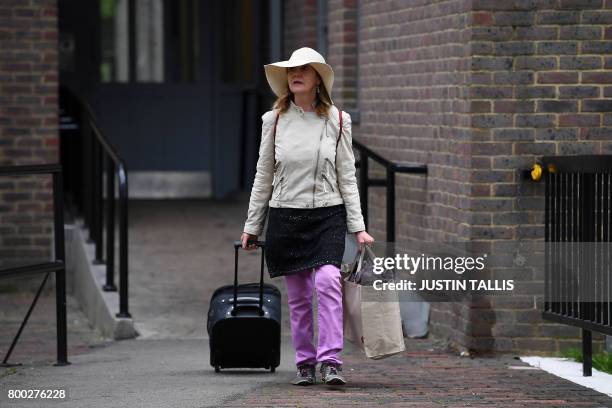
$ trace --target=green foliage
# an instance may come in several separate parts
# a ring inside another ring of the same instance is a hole
[[[605,352],[596,353],[592,355],[592,364],[593,368],[606,373],[612,374],[612,354],[608,353],[604,351]],[[581,349],[576,347],[572,347],[564,350],[560,353],[564,357],[569,358],[581,363],[583,362],[582,353]]]
[[[111,18],[114,16],[115,12],[115,0],[100,0],[100,12],[101,18]]]
[[[0,378],[15,374],[17,372],[16,368],[12,367],[9,367],[5,369],[4,372],[0,372]]]

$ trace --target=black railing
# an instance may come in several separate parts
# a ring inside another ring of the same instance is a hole
[[[532,173],[534,179],[540,174],[545,182],[545,286],[543,318],[582,328],[583,376],[592,375],[592,352],[591,331],[612,335],[612,253],[610,249],[612,238],[611,202],[612,182],[612,155],[588,155],[584,156],[558,156],[544,157]]]
[[[95,264],[106,264],[106,281],[102,288],[106,291],[118,291],[115,282],[115,205],[118,205],[119,251],[119,312],[116,317],[132,317],[128,311],[128,182],[126,166],[113,147],[101,134],[89,105],[67,89],[61,88],[62,119],[60,127],[63,137],[68,131],[79,136],[71,140],[81,143],[80,153],[66,158],[73,169],[82,168],[81,177],[73,192],[75,202],[89,230],[89,242],[95,244]],[[106,224],[106,256],[103,260],[103,244],[104,224]],[[104,200],[103,193],[104,183],[103,174],[106,178],[106,214],[104,214]],[[115,176],[118,181],[118,200],[115,199]],[[62,149],[69,147],[63,145]]]
[[[4,278],[43,274],[45,275],[41,284],[0,366],[5,366],[19,365],[7,363],[11,354],[41,294],[51,272],[55,273],[56,282],[55,286],[56,298],[57,352],[57,361],[55,365],[61,366],[70,364],[67,359],[67,333],[65,252],[63,211],[64,213],[63,198],[62,169],[60,164],[43,164],[41,165],[0,166],[0,176],[19,176],[39,174],[52,174],[53,182],[54,243],[55,255],[55,261],[38,264],[0,270],[0,279]]]
[[[368,226],[368,194],[370,186],[379,186],[386,187],[386,222],[387,242],[395,242],[395,209],[396,196],[395,191],[396,173],[427,174],[427,165],[421,164],[394,162],[381,156],[363,144],[353,138],[353,147],[359,151],[359,160],[355,163],[359,170],[359,187],[362,213],[366,227]],[[368,175],[368,159],[370,158],[386,168],[386,178],[374,179],[370,179]]]

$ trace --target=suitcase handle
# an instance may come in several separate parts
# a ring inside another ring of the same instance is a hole
[[[261,311],[260,307],[256,304],[240,304],[236,306],[232,311],[237,310],[235,311],[244,310],[255,310],[260,311],[260,315],[261,315]]]
[[[255,244],[257,248],[258,247],[264,248],[265,246],[265,241],[257,241],[249,240],[248,239],[247,244]],[[236,248],[240,248],[242,247],[242,243],[240,240],[236,240],[235,242],[234,240],[234,247]]]
[[[258,307],[260,316],[264,316],[263,305],[264,279],[264,261],[265,241],[253,241],[249,240],[246,244],[254,244],[262,249],[261,264],[260,276],[259,305]],[[231,311],[231,315],[235,316],[239,307],[238,302],[238,251],[242,246],[241,241],[234,241],[235,259],[234,287],[234,292],[233,307]]]
[[[250,304],[259,302],[259,298],[255,297],[239,297],[238,296],[237,303],[250,303]]]

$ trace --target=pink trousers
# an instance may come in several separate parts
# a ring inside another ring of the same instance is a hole
[[[333,265],[327,264],[285,276],[287,287],[293,345],[296,353],[295,359],[296,365],[307,364],[315,364],[319,362],[328,362],[340,365],[341,361],[339,355],[343,348],[343,323],[342,294],[340,276],[340,269]],[[313,288],[316,289],[318,310],[318,342],[316,350],[312,342],[314,335],[312,297],[313,299]]]

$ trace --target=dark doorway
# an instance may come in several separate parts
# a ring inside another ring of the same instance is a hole
[[[127,164],[130,178],[130,197],[136,198],[211,197],[220,198],[235,190],[249,189],[256,162],[262,113],[267,109],[270,101],[262,66],[269,56],[268,1],[232,0],[213,2],[198,0],[98,0],[92,3],[75,0],[60,0],[60,81],[91,105],[103,135],[115,146]]]

